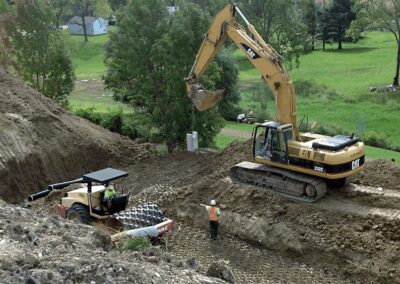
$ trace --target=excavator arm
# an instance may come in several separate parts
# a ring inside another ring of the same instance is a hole
[[[250,24],[236,5],[230,4],[218,13],[206,35],[196,57],[196,59],[186,80],[188,96],[199,111],[204,111],[209,109],[216,105],[223,97],[223,90],[219,90],[212,92],[205,89],[199,84],[200,79],[210,63],[221,48],[227,36],[245,53],[245,54],[250,61],[257,69],[261,74],[263,78],[271,89],[275,98],[276,106],[276,121],[283,123],[288,123],[292,124],[295,137],[297,137],[298,133],[296,125],[296,98],[293,83],[289,75],[282,65],[281,58],[273,48],[263,40],[252,24]],[[236,22],[236,15],[239,14],[246,24],[247,30]]]

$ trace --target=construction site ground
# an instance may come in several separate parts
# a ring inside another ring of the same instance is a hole
[[[344,189],[332,192],[321,201],[314,204],[306,204],[285,199],[252,186],[232,183],[228,175],[229,167],[247,156],[250,143],[236,142],[222,153],[200,153],[196,154],[178,153],[171,156],[153,158],[128,168],[131,174],[121,186],[135,195],[134,200],[151,200],[156,202],[178,221],[176,229],[170,238],[168,249],[178,257],[183,258],[196,257],[205,268],[213,258],[221,258],[229,261],[241,283],[296,282],[308,283],[375,282],[386,282],[399,281],[399,262],[400,220],[399,187],[393,183],[391,190],[378,187],[390,183],[386,178],[398,179],[395,175],[399,168],[391,162],[381,161],[373,161],[368,164],[365,174],[375,175],[375,179],[369,180],[362,184],[359,175]],[[206,215],[198,204],[208,202],[212,197],[220,201],[223,213],[220,240],[213,242],[209,240]],[[384,169],[392,168],[392,173],[381,175]],[[379,166],[380,170],[373,170],[374,166]]]
[[[328,195],[318,202],[310,204],[289,200],[253,186],[234,183],[229,177],[229,168],[239,162],[251,159],[251,141],[234,142],[222,152],[203,151],[192,153],[179,150],[170,155],[162,155],[157,150],[157,145],[136,142],[112,133],[73,115],[27,87],[23,83],[0,71],[0,152],[0,176],[3,181],[0,187],[0,197],[11,205],[2,202],[0,229],[0,275],[5,283],[39,279],[44,283],[75,283],[97,281],[104,283],[209,283],[220,281],[203,276],[212,262],[219,260],[227,261],[239,283],[400,283],[400,168],[392,162],[380,160],[368,161],[364,171],[353,178],[345,188],[329,191]],[[167,216],[175,220],[175,227],[161,248],[162,254],[156,259],[149,255],[123,254],[110,248],[108,238],[94,229],[83,225],[77,225],[56,216],[59,195],[53,194],[32,204],[31,209],[22,209],[23,197],[38,191],[48,184],[80,177],[84,173],[109,166],[128,171],[128,177],[116,183],[117,191],[131,194],[129,207],[147,201],[158,204]],[[217,199],[222,212],[219,240],[210,241],[207,215],[200,203],[207,203],[212,199]],[[191,263],[192,272],[188,272],[187,263]],[[99,273],[103,276],[97,279],[91,278]]]

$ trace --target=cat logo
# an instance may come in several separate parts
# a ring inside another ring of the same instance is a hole
[[[241,45],[244,50],[250,58],[254,60],[258,58],[260,58],[260,56],[250,47],[245,44],[241,43]]]
[[[306,158],[310,159],[311,153],[311,151],[307,150],[302,150],[302,155]]]
[[[249,56],[250,56],[253,60],[256,55],[252,49],[250,48],[248,48],[247,51],[246,51]]]

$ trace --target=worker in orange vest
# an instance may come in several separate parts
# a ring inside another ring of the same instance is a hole
[[[203,204],[200,204],[200,205],[205,207],[208,213],[209,217],[211,234],[211,240],[216,240],[218,235],[218,231],[219,221],[221,213],[219,208],[217,207],[216,206],[216,201],[211,199],[210,206],[207,206]]]

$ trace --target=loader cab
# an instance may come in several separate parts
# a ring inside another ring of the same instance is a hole
[[[256,125],[253,131],[253,159],[259,159],[268,160],[281,163],[288,163],[288,147],[287,145],[288,141],[293,139],[293,129],[291,124],[285,124],[271,121]]]

